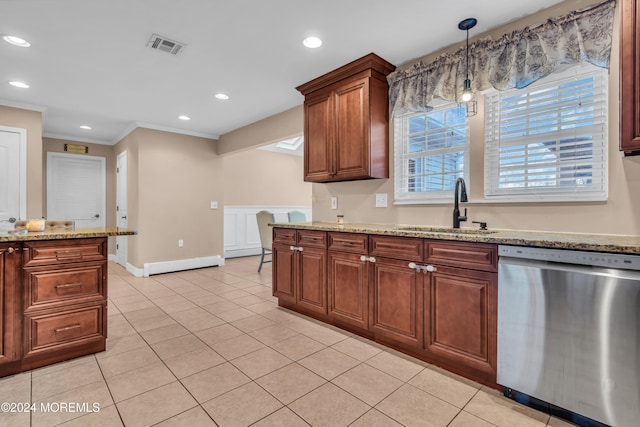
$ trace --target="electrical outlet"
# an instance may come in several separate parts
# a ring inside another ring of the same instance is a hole
[[[216,201],[211,201],[210,204],[210,209],[217,209],[218,207],[218,202]]]
[[[337,209],[337,197],[333,196],[335,197],[331,197],[331,209]]]
[[[388,206],[387,201],[387,193],[378,193],[376,194],[375,205],[377,207],[386,207]]]
[[[178,247],[182,247],[184,246],[184,242],[181,238],[179,241],[178,239]]]

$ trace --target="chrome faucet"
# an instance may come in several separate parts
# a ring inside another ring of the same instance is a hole
[[[466,187],[464,179],[460,177],[457,180],[455,186],[454,206],[453,215],[453,228],[456,229],[460,228],[460,222],[467,221],[467,209],[465,208],[463,217],[460,215],[459,206],[459,202],[468,202]],[[459,197],[459,192],[460,194],[460,200]]]

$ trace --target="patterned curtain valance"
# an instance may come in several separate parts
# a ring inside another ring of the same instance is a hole
[[[563,65],[587,62],[608,69],[612,40],[615,0],[608,0],[597,5],[581,11],[574,11],[558,18],[550,19],[545,23],[536,27],[515,31],[496,40],[486,37],[470,45],[469,74],[474,92],[492,88],[500,90],[525,87],[557,70]],[[455,103],[461,95],[466,72],[465,46],[451,53],[444,53],[429,63],[417,62],[407,68],[393,72],[388,77],[391,115],[431,109],[428,105],[436,96]]]

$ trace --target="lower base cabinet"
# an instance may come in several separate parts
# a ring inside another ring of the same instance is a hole
[[[446,367],[466,376],[483,378],[489,381],[495,381],[497,344],[497,278],[495,273],[440,267],[436,267],[436,271],[430,273],[430,280],[425,280],[424,293],[424,350],[427,358],[439,362]]]
[[[281,305],[359,334],[484,384],[496,387],[497,347],[497,247],[493,245],[411,238],[335,232],[324,233],[328,236],[328,250],[316,243],[322,241],[322,236],[315,235],[317,242],[310,248],[298,244],[301,240],[297,234],[311,231],[274,228],[273,261],[273,292]]]
[[[422,305],[422,274],[408,268],[408,262],[398,260],[376,257],[376,261],[372,265],[373,273],[370,283],[372,306],[370,328],[379,340],[411,348],[421,348],[423,338]]]
[[[279,233],[278,229],[274,229],[272,249],[273,293],[285,305],[297,307],[305,311],[322,316],[327,314],[327,293],[326,268],[327,262],[326,239],[326,232],[306,231],[285,230],[286,232]]]
[[[19,370],[20,348],[20,340],[18,310],[20,303],[18,296],[19,264],[20,266],[20,252],[13,243],[4,243],[0,245],[0,335],[0,377],[15,372]]]
[[[17,242],[0,245],[0,330],[2,334],[0,354],[0,377],[105,350],[107,331],[107,237],[97,238]]]
[[[368,262],[362,260],[362,255],[329,251],[328,258],[328,283],[329,315],[333,321],[354,326],[363,330],[367,330],[369,325],[369,267]]]

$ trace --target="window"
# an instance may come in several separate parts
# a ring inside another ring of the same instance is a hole
[[[467,172],[469,151],[468,134],[468,124],[464,108],[454,104],[449,103],[435,108],[427,113],[413,113],[394,118],[395,154],[395,203],[415,203],[452,202],[456,179],[460,177],[468,178]]]
[[[495,91],[486,95],[485,114],[485,195],[488,200],[515,201],[553,201],[606,200],[607,194],[607,71],[590,66],[576,68],[561,74],[556,74],[526,88],[499,92]]]

